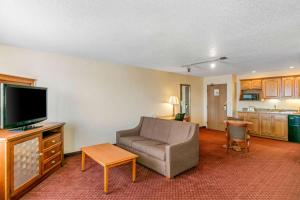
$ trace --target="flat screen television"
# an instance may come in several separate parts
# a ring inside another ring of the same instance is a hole
[[[43,121],[47,119],[47,88],[24,86],[5,84],[1,84],[1,129],[11,129],[19,127],[24,127]]]

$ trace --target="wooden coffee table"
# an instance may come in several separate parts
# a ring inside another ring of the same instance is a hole
[[[136,178],[136,160],[138,156],[125,150],[111,144],[100,144],[98,145],[90,146],[81,148],[82,152],[82,171],[86,170],[85,169],[85,159],[86,155],[104,167],[104,192],[107,193],[108,191],[108,174],[109,168],[110,168],[125,164],[132,162],[132,181],[134,182]]]

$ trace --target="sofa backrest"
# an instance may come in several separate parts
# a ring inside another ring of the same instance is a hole
[[[195,129],[194,130],[193,126],[197,126],[195,124],[178,121],[161,119],[148,117],[143,117],[143,119],[141,128],[140,135],[147,138],[157,140],[165,143],[172,144],[179,143],[185,141]]]

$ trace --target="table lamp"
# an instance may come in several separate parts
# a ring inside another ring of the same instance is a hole
[[[170,103],[173,107],[173,116],[175,116],[175,109],[174,105],[175,105],[179,104],[179,100],[178,99],[176,96],[170,96],[169,101],[169,105]]]

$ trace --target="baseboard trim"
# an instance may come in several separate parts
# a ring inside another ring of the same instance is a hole
[[[83,152],[79,151],[75,151],[75,152],[66,153],[65,152],[64,157],[69,157],[81,154]]]

